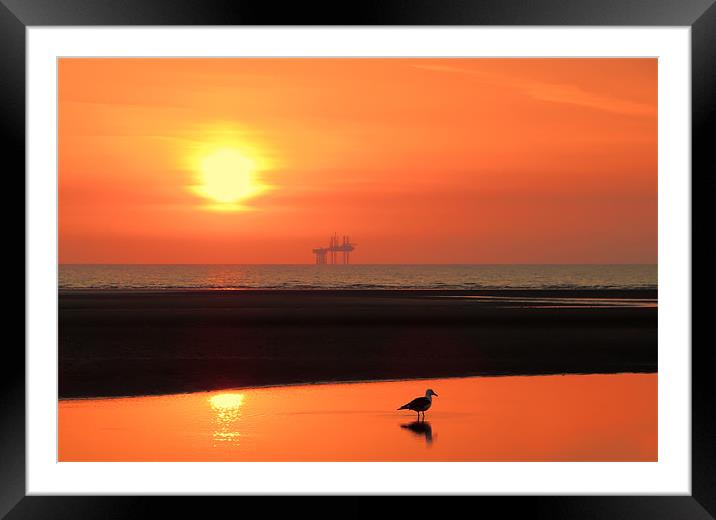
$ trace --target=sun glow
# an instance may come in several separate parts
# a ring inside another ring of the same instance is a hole
[[[236,410],[241,406],[244,400],[244,394],[228,393],[224,393],[222,394],[216,394],[209,398],[209,401],[212,407],[216,410]]]
[[[221,211],[233,211],[247,209],[241,202],[255,197],[269,189],[266,185],[262,183],[258,175],[258,166],[255,161],[236,148],[219,148],[205,155],[198,162],[198,175],[199,185],[192,187],[194,192],[213,202],[210,208]]]
[[[241,417],[241,407],[244,401],[244,394],[232,393],[213,394],[209,399],[210,406],[215,413],[216,426],[213,435],[215,448],[218,443],[224,443],[228,442],[237,443],[240,439],[241,435],[237,428],[237,422]]]

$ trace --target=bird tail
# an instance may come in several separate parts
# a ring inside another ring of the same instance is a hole
[[[406,405],[404,405],[397,409],[398,410],[407,409],[408,407],[407,403]]]

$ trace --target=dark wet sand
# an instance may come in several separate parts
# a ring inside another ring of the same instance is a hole
[[[481,375],[643,372],[657,372],[657,310],[653,301],[645,307],[610,305],[621,299],[656,300],[656,290],[554,291],[176,291],[150,292],[77,290],[59,292],[59,390],[61,398],[158,394],[292,383]],[[543,301],[551,298],[590,299],[573,305],[560,301],[556,306]],[[498,298],[467,298],[463,296],[494,297]]]

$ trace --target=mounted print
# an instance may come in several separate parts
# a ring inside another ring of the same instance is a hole
[[[658,461],[657,394],[657,58],[71,58],[58,59],[59,348],[58,461],[364,461]]]

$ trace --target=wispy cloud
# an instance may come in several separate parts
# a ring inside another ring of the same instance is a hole
[[[421,64],[410,64],[415,68],[432,71],[467,75],[479,78],[482,82],[513,88],[534,99],[547,102],[576,105],[613,113],[636,116],[656,116],[655,107],[651,105],[594,93],[572,84],[555,83],[533,80],[516,79],[503,75],[485,72],[463,67],[443,65]]]

